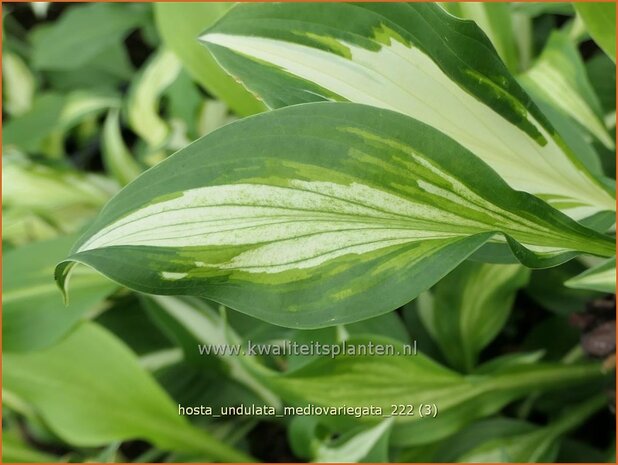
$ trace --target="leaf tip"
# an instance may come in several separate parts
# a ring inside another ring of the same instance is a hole
[[[62,262],[61,262],[56,266],[54,274],[55,280],[62,294],[65,306],[69,306],[69,296],[68,289],[69,281],[71,273],[75,266],[75,262],[67,260]]]

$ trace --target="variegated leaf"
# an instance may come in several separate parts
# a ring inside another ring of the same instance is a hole
[[[12,116],[16,117],[28,112],[32,105],[37,84],[34,76],[26,64],[19,55],[5,50],[2,62],[2,72],[4,101],[4,105],[7,113]]]
[[[504,326],[511,311],[517,290],[527,283],[530,271],[520,265],[499,265],[466,261],[438,283],[431,292],[417,299],[419,315],[425,326],[440,348],[446,359],[453,367],[469,372],[476,366],[478,355],[482,349],[492,341]]]
[[[72,262],[85,263],[132,289],[155,294],[197,294],[276,324],[295,327],[317,327],[355,321],[391,311],[427,289],[488,240],[508,244],[517,258],[529,266],[549,266],[573,257],[577,251],[607,256],[614,254],[614,240],[587,229],[528,193],[514,191],[479,158],[437,130],[398,113],[359,104],[319,103],[289,107],[231,123],[186,147],[133,181],[109,203],[56,272],[61,286],[65,289]]]
[[[566,281],[565,284],[567,287],[579,289],[585,289],[608,293],[616,293],[616,259],[614,257]]]
[[[474,23],[452,17],[435,4],[379,3],[264,4],[239,4],[200,37],[221,64],[273,108],[312,101],[329,100],[358,102],[401,112],[444,132],[473,152],[498,172],[513,188],[534,194],[574,218],[581,219],[602,211],[615,211],[614,195],[589,173],[506,69],[487,38]]]
[[[558,441],[567,433],[580,427],[590,416],[607,407],[607,401],[605,395],[597,395],[578,405],[571,406],[554,421],[543,427],[534,427],[527,431],[484,440],[467,451],[457,459],[460,463],[486,463],[497,462],[524,463],[555,462],[558,448]]]
[[[512,5],[507,2],[441,2],[440,6],[455,17],[472,20],[480,27],[490,40],[500,57],[512,72],[518,72],[520,68],[517,38],[515,32],[515,15],[512,11]]]
[[[166,141],[169,136],[170,130],[169,126],[159,115],[159,101],[161,93],[174,82],[181,70],[181,64],[177,57],[170,51],[162,49],[152,57],[132,84],[127,105],[127,113],[130,126],[141,138],[145,140],[151,149],[159,149]]]
[[[103,162],[108,172],[122,185],[127,184],[141,173],[142,168],[132,156],[128,148],[125,144],[121,133],[119,111],[113,108],[108,114],[104,124],[102,142],[102,154]]]
[[[504,364],[482,373],[463,375],[448,369],[421,353],[414,356],[396,355],[405,353],[404,347],[387,338],[367,338],[359,337],[347,341],[338,357],[322,357],[299,369],[282,374],[261,370],[261,377],[287,404],[297,406],[311,405],[330,408],[343,407],[381,407],[383,415],[395,417],[390,439],[390,445],[406,446],[427,444],[448,437],[480,417],[492,415],[514,400],[541,390],[564,388],[604,377],[601,364],[527,363],[508,366]],[[321,416],[321,420],[333,426],[361,422],[366,424],[382,422],[385,417],[368,414],[357,418],[344,415]],[[375,346],[390,347],[394,355],[377,356],[361,352],[371,342]],[[392,415],[395,405],[414,406],[414,415]],[[429,402],[437,411],[436,416],[418,413]]]
[[[600,103],[588,79],[585,66],[580,56],[576,46],[566,34],[556,31],[551,35],[543,52],[533,67],[521,76],[520,80],[532,94],[550,103],[574,120],[610,149],[614,148],[614,142],[605,125]]]

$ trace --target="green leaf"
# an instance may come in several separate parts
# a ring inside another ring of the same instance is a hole
[[[313,463],[385,463],[389,462],[389,438],[392,425],[392,418],[388,418],[374,426],[359,426],[353,427],[343,432],[339,431],[335,432],[328,430],[320,421],[320,417],[300,415],[293,417],[288,428],[288,436],[290,445],[296,456]]]
[[[402,354],[403,347],[393,340],[382,338],[349,340],[341,355],[332,358],[324,357],[294,371],[285,374],[262,372],[263,379],[286,401],[295,406],[313,405],[327,407],[380,407],[383,415],[391,415],[394,405],[414,406],[414,415],[399,415],[394,418],[395,423],[391,436],[392,444],[399,445],[426,444],[446,437],[473,421],[496,412],[513,400],[539,390],[562,388],[591,380],[602,375],[600,365],[533,364],[510,366],[488,373],[464,376],[447,369],[421,354],[414,356],[389,355],[385,356],[363,355],[359,348],[353,355],[350,346],[391,345]],[[384,420],[381,415],[356,417],[343,415],[322,416],[325,422],[339,425],[365,423],[374,424]],[[421,417],[419,411],[421,404],[435,406],[438,415]]]
[[[403,323],[395,311],[350,324],[334,326],[312,330],[300,329],[290,330],[290,332],[278,338],[274,338],[267,342],[272,343],[278,339],[287,339],[295,341],[301,344],[305,344],[310,345],[315,343],[336,345],[350,337],[363,336],[382,336],[397,340],[404,343],[410,343],[410,337]],[[321,356],[318,354],[288,354],[285,360],[286,365],[288,369],[295,369],[310,362],[315,359]]]
[[[123,43],[119,42],[111,45],[99,53],[85,65],[81,66],[77,69],[61,70],[54,70],[46,71],[45,75],[52,88],[59,91],[71,91],[77,89],[112,89],[121,86],[133,76],[134,70]]]
[[[299,415],[292,418],[287,429],[288,442],[291,449],[297,457],[307,460],[311,460],[317,447],[319,446],[326,432],[320,428],[319,417],[315,416],[311,416]]]
[[[174,297],[154,296],[145,299],[146,306],[155,319],[171,338],[177,342],[184,352],[186,360],[212,371],[222,373],[246,387],[270,405],[279,406],[280,400],[258,381],[253,374],[246,369],[237,356],[213,354],[210,358],[199,353],[198,345],[208,345],[212,347],[222,347],[226,345],[239,344],[241,340],[209,304],[198,299],[186,297],[182,298]]]
[[[420,312],[419,308],[423,305],[429,305],[424,301],[432,299],[429,292],[423,292],[414,300],[403,306],[401,313],[411,340],[415,342],[417,346],[422,348],[422,352],[427,356],[442,364],[448,363],[444,358],[443,353],[436,343],[432,336],[427,329],[420,316]]]
[[[263,99],[272,108],[320,100],[352,101],[398,111],[437,129],[456,140],[486,162],[513,188],[534,194],[574,218],[581,219],[600,211],[615,211],[614,195],[584,167],[504,66],[486,36],[475,24],[454,18],[436,5],[425,3],[372,3],[268,4],[238,4],[200,38],[223,66]]]
[[[544,354],[542,350],[534,352],[529,352],[509,353],[497,356],[482,364],[475,368],[473,373],[478,374],[490,374],[508,369],[534,364],[543,358]]]
[[[94,321],[112,333],[121,340],[134,352],[141,357],[174,349],[173,343],[159,328],[152,320],[147,312],[143,307],[142,303],[138,296],[133,293],[118,293],[105,311],[99,314]]]
[[[192,297],[144,296],[142,302],[150,318],[171,341],[183,351],[183,360],[204,370],[207,375],[219,376],[233,371],[233,366],[238,364],[238,359],[217,354],[211,355],[202,355],[198,349],[199,344],[213,345],[218,347],[230,343],[225,323],[208,303]]]
[[[224,125],[237,119],[233,116],[229,116],[229,109],[226,104],[221,101],[208,99],[203,102],[197,123],[197,131],[200,136],[205,135]]]
[[[616,85],[616,66],[604,53],[598,53],[586,62],[587,74],[590,82],[596,93],[605,114],[608,114],[616,110],[616,97],[615,93]]]
[[[388,448],[388,443],[390,431],[392,424],[392,418],[388,418],[375,426],[368,428],[358,428],[340,436],[335,440],[322,442],[317,446],[314,457],[310,461],[317,463],[340,463],[344,462],[363,463],[386,463],[389,461]]]
[[[160,50],[151,57],[132,84],[127,105],[128,122],[131,127],[153,150],[161,148],[168,138],[171,130],[168,125],[159,115],[159,99],[162,94],[174,81],[178,76],[181,70],[180,62],[172,52],[165,50]]]
[[[120,129],[119,110],[111,110],[106,119],[103,130],[102,148],[103,162],[108,172],[118,181],[120,185],[126,185],[141,173],[142,169],[133,157],[124,142]]]
[[[104,445],[113,441],[137,438],[148,440],[162,449],[201,453],[210,458],[222,461],[248,461],[247,457],[214,439],[207,433],[193,428],[184,417],[178,415],[177,407],[165,393],[141,367],[133,353],[113,336],[93,323],[84,323],[58,344],[43,351],[20,354],[5,353],[3,357],[3,388],[33,406],[53,431],[66,441],[76,446],[87,447]]]
[[[61,461],[59,458],[44,452],[42,452],[34,448],[21,439],[17,434],[11,434],[14,432],[4,430],[2,437],[2,459],[3,463],[49,463]]]
[[[2,238],[3,242],[13,245],[21,245],[40,240],[50,239],[58,235],[58,230],[38,215],[30,211],[17,208],[12,208],[3,210],[3,225]]]
[[[445,2],[440,4],[446,11],[460,18],[472,20],[480,27],[490,40],[500,57],[512,72],[518,72],[520,67],[519,63],[518,50],[510,4],[506,3],[458,2]]]
[[[229,324],[241,337],[245,341],[249,339],[258,343],[270,343],[286,339],[290,339],[297,330],[273,325],[239,312],[230,311],[226,313],[226,318]]]
[[[86,64],[111,45],[121,42],[127,34],[144,20],[146,11],[142,5],[134,5],[128,8],[124,5],[108,4],[96,4],[79,6],[70,9],[63,15],[59,21],[44,26],[33,35],[33,50],[32,63],[35,68],[49,70],[75,70]]]
[[[590,172],[605,182],[610,182],[604,173],[603,166],[600,155],[591,142],[591,138],[589,132],[562,110],[550,101],[545,99],[541,92],[537,91],[534,85],[530,83],[526,87],[531,93],[536,103],[559,132],[564,135],[564,140]],[[605,232],[614,224],[615,213],[607,211],[597,213],[580,221],[583,224],[598,231]],[[613,136],[609,139],[613,141]],[[603,149],[607,150],[604,146]]]
[[[521,463],[552,462],[555,458],[557,451],[557,442],[562,435],[578,426],[590,416],[607,405],[607,398],[601,394],[577,406],[568,408],[566,412],[557,420],[546,427],[538,428],[532,431],[490,440],[459,457],[457,461],[467,463],[494,463],[498,462]]]
[[[608,148],[614,148],[614,142],[605,125],[604,118],[600,103],[588,79],[585,66],[574,43],[563,33],[555,31],[551,36],[543,52],[532,68],[519,78],[528,90],[554,105],[571,118],[576,121]]]
[[[568,280],[564,284],[568,287],[578,289],[585,289],[614,294],[616,293],[616,259],[614,257]]]
[[[53,93],[44,93],[37,96],[30,111],[8,121],[4,129],[3,145],[13,146],[29,153],[36,153],[45,152],[44,143],[54,136],[62,138],[66,132],[87,117],[96,115],[110,108],[117,108],[120,104],[118,97],[114,94],[107,91],[85,91],[77,90],[65,95]],[[56,153],[52,155],[60,155]]]
[[[30,153],[35,153],[40,152],[43,141],[52,132],[58,121],[64,104],[64,99],[61,95],[49,93],[42,93],[35,97],[30,110],[18,117],[12,118],[3,125],[3,146],[13,146]]]
[[[400,114],[358,104],[318,103],[273,111],[230,124],[197,141],[140,176],[109,203],[87,233],[76,244],[69,259],[57,268],[57,279],[64,290],[71,262],[84,262],[131,289],[158,294],[199,295],[270,322],[291,327],[319,327],[352,322],[392,311],[427,289],[488,240],[509,245],[519,260],[530,266],[552,266],[574,256],[576,251],[609,256],[615,253],[613,240],[582,227],[535,197],[510,189],[494,172],[470,152],[437,131]]]
[[[495,439],[527,432],[534,430],[534,425],[524,421],[506,417],[500,416],[493,418],[485,419],[475,422],[453,435],[438,443],[434,455],[429,457],[427,461],[439,463],[455,463],[460,456],[485,442]]]
[[[197,36],[207,27],[212,24],[226,11],[234,4],[230,3],[171,3],[155,3],[154,7],[156,22],[159,32],[166,47],[173,51],[193,78],[208,91],[222,100],[238,114],[244,116],[260,112],[264,109],[263,105],[232,78],[223,71],[209,52],[198,43]]]
[[[119,189],[115,183],[101,176],[91,173],[79,172],[61,165],[35,163],[24,157],[4,155],[3,160],[3,206],[27,208],[42,213],[50,213],[57,209],[73,206],[82,206],[86,208],[98,209]]]
[[[18,154],[5,152],[2,158],[3,197],[2,202],[5,213],[9,212],[25,221],[22,227],[33,223],[37,229],[26,231],[27,235],[23,239],[27,242],[38,236],[52,237],[61,232],[71,233],[78,230],[97,213],[101,206],[118,190],[118,186],[108,179],[96,174],[79,172],[59,164],[45,164],[35,163]],[[20,226],[12,223],[8,227],[17,226],[18,231]]]
[[[410,337],[401,318],[395,313],[388,313],[378,317],[372,318],[348,325],[344,327],[345,332],[351,335],[377,335],[386,336],[399,341],[406,343],[410,342]]]
[[[4,51],[2,60],[3,100],[3,104],[7,113],[12,116],[18,116],[28,112],[32,106],[36,85],[35,79],[25,62],[16,54],[8,51]]]
[[[486,442],[458,458],[458,462],[468,463],[549,463],[554,461],[558,450],[557,438],[551,431],[539,428],[531,432],[498,438]]]
[[[616,59],[616,5],[612,2],[608,3],[592,2],[588,3],[574,2],[575,9],[583,20],[590,34],[599,46],[615,63]]]
[[[77,90],[68,94],[65,104],[59,117],[58,130],[66,130],[74,126],[80,122],[87,116],[96,115],[109,108],[118,108],[120,105],[120,99],[113,93],[102,91],[81,91]]]
[[[197,126],[200,108],[205,100],[197,85],[191,79],[187,72],[182,70],[178,77],[167,90],[165,95],[168,100],[168,105],[170,118],[174,123],[183,125],[186,129],[186,135],[193,141],[197,136]]]
[[[572,3],[566,2],[513,2],[510,6],[514,12],[525,14],[532,17],[536,17],[544,14],[569,15],[573,14],[573,7]]]
[[[433,299],[426,299],[418,306],[424,323],[440,346],[445,356],[451,365],[463,371],[471,371],[476,364],[478,355],[483,348],[492,341],[502,328],[511,310],[517,290],[525,285],[530,271],[519,265],[503,265],[483,264],[466,261],[439,282],[431,292]]]
[[[232,407],[241,404],[247,405],[251,404],[263,405],[264,401],[233,380],[218,373],[209,372],[202,367],[184,362],[180,362],[156,371],[157,380],[179,405],[190,406],[203,405],[212,407],[215,412],[222,407]],[[233,421],[219,420],[202,416],[200,420],[216,426],[230,425]]]
[[[8,351],[31,351],[52,345],[65,335],[82,319],[87,318],[86,314],[102,306],[104,299],[116,289],[117,285],[88,268],[82,267],[76,269],[72,281],[72,297],[70,306],[66,307],[51,278],[55,264],[64,257],[77,237],[73,235],[42,242],[35,243],[9,251],[3,257],[4,276],[2,301],[3,305],[3,350]]]

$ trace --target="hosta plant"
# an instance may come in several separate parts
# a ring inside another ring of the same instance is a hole
[[[142,292],[200,295],[276,324],[297,327],[318,327],[356,321],[393,310],[416,297],[484,245],[507,246],[513,258],[530,267],[554,266],[583,252],[608,258],[614,254],[614,240],[574,221],[613,215],[615,201],[609,183],[591,173],[508,71],[481,30],[429,4],[360,5],[338,4],[328,6],[267,4],[236,7],[200,38],[224,67],[273,108],[293,106],[232,124],[180,151],[157,166],[116,196],[73,248],[70,258],[56,270],[62,288],[75,261],[89,265],[119,282]],[[350,28],[340,28],[343,17]]]

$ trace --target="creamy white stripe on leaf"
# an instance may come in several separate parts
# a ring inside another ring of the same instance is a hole
[[[575,120],[609,149],[614,148],[614,142],[605,125],[600,103],[589,81],[585,66],[580,56],[576,46],[566,34],[555,31],[551,36],[542,54],[536,62],[534,66],[520,77],[524,84],[528,86],[534,86],[534,90],[543,98],[558,108],[571,118]]]
[[[305,102],[308,92],[316,99],[335,99],[363,103],[400,112],[432,126],[455,139],[490,165],[514,188],[538,195],[573,218],[584,218],[601,211],[615,211],[614,198],[579,162],[503,66],[484,35],[469,23],[458,21],[434,5],[310,5],[242,5],[235,8],[201,37],[221,64],[272,107]],[[337,28],[332,23],[331,17],[346,18]]]
[[[614,253],[613,241],[580,225],[533,196],[512,190],[480,159],[445,135],[400,113],[357,104],[324,102],[284,108],[232,123],[200,139],[132,181],[103,210],[97,220],[75,246],[69,259],[57,268],[57,277],[64,288],[72,262],[83,262],[132,289],[155,294],[200,295],[277,324],[296,327],[317,327],[358,320],[393,310],[428,288],[488,240],[506,242],[517,259],[530,266],[548,266],[567,260],[579,252],[608,256]]]
[[[564,283],[567,287],[579,289],[587,289],[607,293],[616,293],[616,261],[614,257],[568,280]]]

